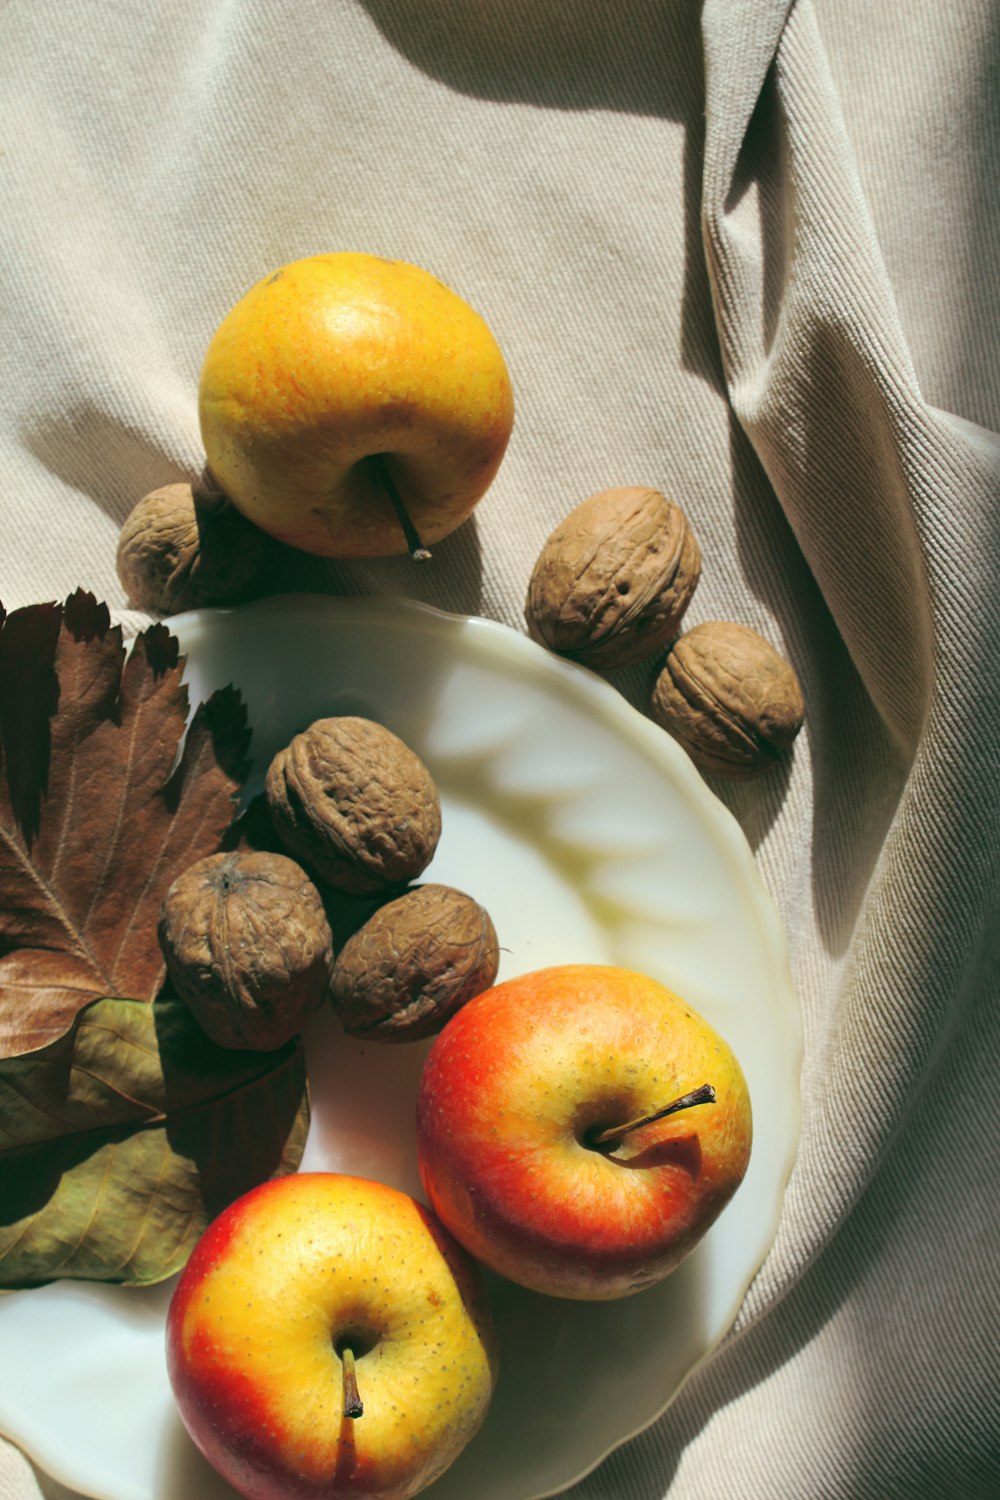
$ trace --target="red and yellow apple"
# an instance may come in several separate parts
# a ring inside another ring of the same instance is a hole
[[[450,1019],[428,1052],[417,1093],[418,1160],[424,1190],[437,1215],[473,1256],[511,1281],[550,1295],[583,1300],[611,1300],[660,1282],[693,1249],[737,1189],[748,1166],[752,1134],[750,1096],[736,1056],[715,1030],[682,999],[648,976],[612,966],[567,964],[526,974],[484,991]]]
[[[495,1339],[479,1271],[425,1207],[398,1190],[354,1176],[319,1172],[288,1176],[254,1188],[216,1218],[200,1239],[173,1293],[167,1317],[167,1369],[183,1422],[202,1453],[237,1491],[253,1500],[334,1500],[350,1496],[381,1500],[407,1500],[445,1471],[482,1424],[496,1379]]]
[[[237,509],[269,535],[308,552],[340,559],[381,556],[421,549],[443,538],[467,518],[494,478],[511,434],[514,410],[510,378],[502,353],[487,323],[460,296],[419,266],[362,253],[341,252],[311,256],[291,262],[259,280],[226,315],[208,346],[200,378],[199,414],[208,467]]]

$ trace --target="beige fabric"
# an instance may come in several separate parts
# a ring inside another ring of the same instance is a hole
[[[510,0],[490,7],[440,0],[143,5],[14,0],[3,9],[3,466],[1,599],[8,608],[87,586],[124,611],[113,562],[118,527],[139,494],[201,465],[193,394],[205,341],[229,303],[265,269],[320,248],[364,248],[426,264],[485,313],[508,355],[520,406],[515,439],[490,497],[423,571],[398,560],[343,567],[288,557],[274,587],[410,594],[518,627],[526,579],[544,536],[575,501],[612,483],[655,483],[686,505],[707,560],[689,620],[735,617],[761,628],[800,668],[809,718],[788,776],[720,792],[743,825],[786,923],[806,1031],[801,1149],[776,1243],[725,1346],[690,1381],[666,1416],[569,1492],[578,1500],[991,1495],[1000,1491],[996,1298],[1000,712],[995,574],[1000,542],[1000,205],[996,76],[1000,12],[994,0],[870,4],[864,0]],[[0,1447],[1,1500],[63,1499],[67,1493]],[[621,689],[641,704],[651,672],[621,673]]]

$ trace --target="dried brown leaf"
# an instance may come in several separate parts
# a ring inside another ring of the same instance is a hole
[[[0,620],[0,1058],[31,1052],[64,1034],[81,1008],[97,997],[122,995],[152,1001],[165,976],[155,928],[161,899],[175,876],[198,858],[216,851],[235,814],[249,739],[244,705],[235,689],[223,689],[197,710],[185,739],[189,705],[177,641],[162,624],[140,634],[126,658],[120,628],[111,626],[107,607],[79,590],[62,605],[31,605]]]

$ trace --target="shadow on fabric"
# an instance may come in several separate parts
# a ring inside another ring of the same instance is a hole
[[[684,123],[684,294],[680,311],[683,366],[722,392],[725,382],[715,340],[705,334],[714,321],[703,252],[699,211],[704,137],[704,72],[699,3],[649,4],[647,0],[622,0],[612,7],[595,0],[511,0],[498,6],[472,6],[457,0],[361,0],[375,25],[393,48],[424,73],[456,91],[477,98],[556,111],[604,111],[655,116]]]

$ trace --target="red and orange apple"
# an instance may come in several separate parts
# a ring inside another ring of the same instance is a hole
[[[418,1090],[418,1158],[423,1186],[434,1211],[468,1251],[499,1274],[542,1293],[584,1300],[611,1299],[638,1291],[666,1277],[697,1244],[737,1189],[749,1164],[752,1106],[735,1054],[711,1026],[678,996],[647,976],[612,966],[568,964],[526,974],[481,993],[450,1019],[427,1055]]]

